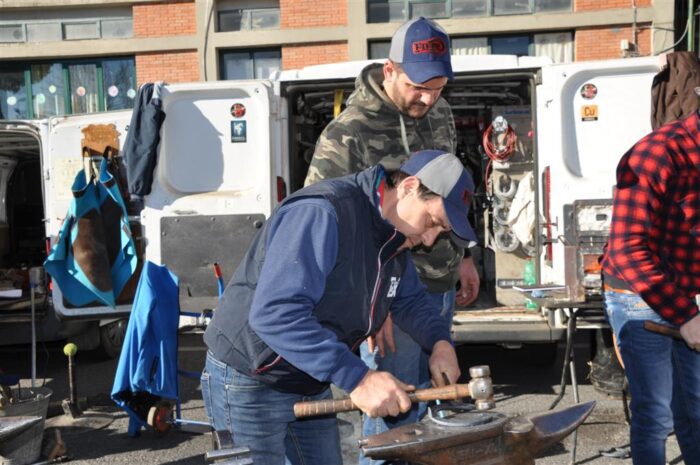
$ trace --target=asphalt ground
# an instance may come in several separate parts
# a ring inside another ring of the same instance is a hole
[[[119,465],[150,464],[204,465],[204,453],[212,449],[211,434],[190,434],[175,430],[159,435],[145,429],[138,438],[127,436],[128,416],[109,399],[117,361],[105,360],[90,352],[79,352],[76,357],[78,398],[86,402],[89,415],[106,416],[112,423],[100,429],[60,426],[72,465],[100,464]],[[511,415],[528,414],[546,411],[558,392],[563,358],[563,344],[560,343],[555,363],[543,366],[536,364],[527,351],[505,349],[494,346],[460,346],[458,350],[464,378],[468,377],[468,367],[487,363],[491,368],[498,411]],[[588,377],[590,353],[587,331],[580,331],[575,345],[580,401],[596,400],[598,406],[579,429],[576,464],[631,464],[631,459],[616,459],[601,455],[600,451],[629,445],[629,428],[625,421],[621,400],[609,397],[594,390]],[[62,352],[62,344],[43,344],[38,347],[37,368],[37,385],[49,387],[53,392],[49,413],[50,423],[61,414],[60,401],[69,397],[67,361]],[[183,420],[206,421],[198,380],[181,377],[179,386]],[[16,373],[22,376],[22,386],[30,386],[30,351],[28,346],[0,348],[0,368],[7,373]],[[177,366],[183,370],[198,371],[204,366],[205,350],[199,334],[181,335]],[[339,415],[345,465],[357,463],[357,442],[360,429],[360,415],[354,412]],[[571,438],[566,438],[536,461],[537,465],[570,464]],[[667,459],[670,464],[683,464],[675,438],[671,436],[667,444]],[[570,406],[574,401],[571,387],[567,386],[566,393],[558,407]],[[45,431],[45,443],[55,436],[51,428]]]

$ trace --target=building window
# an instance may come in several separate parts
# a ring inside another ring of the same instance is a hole
[[[452,0],[452,17],[459,17],[482,16],[489,14],[489,0]]]
[[[57,22],[55,23],[26,23],[27,33],[27,41],[33,43],[40,42],[61,41],[63,38],[63,25]]]
[[[55,9],[28,10],[13,12],[4,12],[0,20],[0,43],[15,42],[41,42],[69,40],[128,38],[133,36],[133,20],[131,7],[124,7],[118,6],[105,8]]]
[[[27,95],[25,74],[21,69],[12,70],[4,67],[5,70],[0,71],[0,117],[7,119],[24,119],[28,117]]]
[[[456,38],[451,40],[452,54],[455,55],[486,55],[490,53],[490,49],[488,39],[487,37],[471,37],[467,38]]]
[[[527,56],[531,54],[530,51],[531,36],[504,36],[494,37],[490,39],[490,53],[494,55],[506,55]]]
[[[241,31],[263,29],[278,29],[280,22],[280,15],[279,0],[220,0],[217,4],[217,32]]]
[[[48,63],[44,64],[30,65],[34,113],[33,117],[37,118],[41,118],[65,114],[66,108],[63,70],[63,66],[59,63]]]
[[[535,0],[535,11],[538,12],[563,11],[567,11],[571,10],[571,0]]]
[[[496,15],[524,14],[538,12],[572,11],[572,0],[367,0],[367,16],[370,23],[398,22],[421,16],[432,18],[455,18],[479,16]]]
[[[504,54],[520,56],[547,56],[555,63],[565,63],[573,61],[573,34],[569,32],[554,32],[541,34],[509,36],[477,37],[451,37],[451,55],[475,55]],[[369,42],[369,59],[381,59],[388,58],[390,46],[390,40],[382,40]]]
[[[279,70],[281,66],[281,53],[280,49],[259,49],[250,51],[222,51],[220,55],[220,69],[221,79],[226,80],[249,79],[268,79],[271,74]]]
[[[112,110],[127,109],[133,107],[133,102],[137,89],[135,75],[136,77],[134,59],[128,58],[106,60],[102,62],[103,90],[105,98],[105,110]]]
[[[80,60],[61,62],[22,63],[8,64],[0,73],[0,119],[24,119],[43,118],[58,115],[124,109],[132,108],[137,92],[134,61],[133,57],[127,58],[110,58],[95,60]]]
[[[411,0],[408,5],[410,18],[424,17],[433,18],[445,18],[449,17],[447,6],[447,2],[444,0],[421,0],[423,1],[415,0]]]
[[[25,37],[24,25],[20,24],[0,24],[0,42],[10,43],[17,42],[23,42],[27,39]]]
[[[531,2],[528,0],[493,0],[493,15],[501,15],[518,14],[529,13],[532,11],[531,6]]]
[[[369,43],[369,59],[381,59],[388,58],[390,49],[391,41],[375,41]]]

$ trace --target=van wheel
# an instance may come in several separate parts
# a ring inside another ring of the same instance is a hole
[[[119,356],[124,340],[128,320],[122,319],[100,327],[100,349],[107,358],[114,359]]]

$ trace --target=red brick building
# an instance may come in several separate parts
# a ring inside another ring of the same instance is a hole
[[[57,114],[127,108],[139,83],[161,79],[169,83],[206,80],[268,77],[273,71],[323,63],[386,57],[391,34],[402,21],[417,16],[433,17],[452,35],[454,54],[492,54],[547,55],[557,62],[615,58],[656,53],[671,47],[681,34],[674,32],[676,6],[672,0],[221,0],[4,0],[0,9],[0,118],[51,116]]]

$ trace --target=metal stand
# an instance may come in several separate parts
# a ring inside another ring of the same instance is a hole
[[[566,336],[566,346],[564,354],[564,360],[562,370],[559,393],[550,406],[549,410],[554,409],[564,396],[566,387],[567,368],[571,378],[571,383],[574,396],[574,400],[576,404],[580,403],[579,393],[576,373],[576,369],[574,351],[574,338],[576,330],[576,309],[568,309],[567,314],[568,318]],[[574,430],[572,437],[571,455],[570,464],[575,464],[575,460],[577,445],[577,430]]]
[[[579,392],[576,371],[574,348],[574,341],[577,328],[577,320],[578,312],[582,310],[599,308],[601,303],[573,300],[569,300],[566,294],[560,294],[555,292],[543,298],[532,298],[537,304],[551,311],[555,311],[559,309],[563,310],[568,317],[566,333],[566,345],[561,375],[560,387],[559,392],[549,408],[550,410],[555,408],[564,396],[567,382],[567,370],[571,380],[571,384],[574,396],[574,400],[576,404],[580,403]],[[577,431],[573,431],[570,464],[575,465],[577,444]]]

